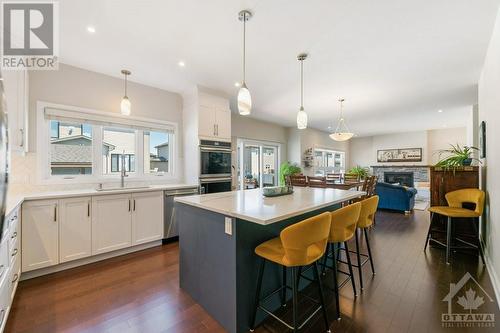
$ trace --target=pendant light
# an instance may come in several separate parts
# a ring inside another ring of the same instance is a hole
[[[346,100],[342,98],[340,100],[339,98],[340,106],[340,115],[336,129],[334,133],[330,134],[330,138],[336,141],[346,141],[350,139],[354,136],[354,133],[350,132],[350,131],[347,125],[343,116],[343,102]]]
[[[243,80],[240,88],[238,93],[237,100],[238,108],[240,115],[249,115],[251,112],[252,102],[250,93],[246,85],[245,77],[246,73],[246,22],[252,17],[252,13],[248,10],[241,10],[238,15],[238,19],[243,22]]]
[[[120,72],[125,76],[125,94],[123,98],[122,99],[120,107],[121,113],[122,115],[126,115],[126,116],[130,115],[131,111],[131,103],[127,95],[127,77],[132,74],[131,73],[129,70],[125,70],[125,69]]]
[[[308,119],[307,113],[304,111],[303,102],[303,61],[307,58],[307,54],[303,53],[298,55],[297,58],[300,62],[300,72],[301,70],[300,83],[301,105],[299,110],[297,114],[297,128],[300,129],[307,129]]]

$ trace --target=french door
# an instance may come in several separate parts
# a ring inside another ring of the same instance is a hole
[[[279,182],[279,176],[278,172],[280,163],[279,159],[280,149],[280,145],[263,142],[240,139],[238,142],[238,189],[248,189],[272,186],[277,186]]]

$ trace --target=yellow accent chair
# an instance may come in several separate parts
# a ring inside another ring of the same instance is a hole
[[[251,326],[250,331],[254,330],[257,311],[260,309],[280,322],[290,329],[296,332],[306,324],[314,315],[309,316],[309,318],[299,325],[298,320],[298,311],[297,307],[298,303],[298,268],[303,266],[314,265],[314,278],[317,284],[320,298],[319,305],[313,313],[322,310],[327,332],[330,332],[322,285],[317,262],[324,255],[330,233],[331,215],[328,211],[289,226],[282,230],[279,237],[274,238],[258,245],[255,249],[256,255],[260,257],[261,261],[258,276],[254,308],[250,322]],[[289,324],[280,318],[271,311],[264,307],[264,303],[275,293],[282,291],[282,304],[285,305],[287,288],[292,290],[292,301],[293,323]],[[263,276],[266,262],[274,263],[283,267],[284,275],[284,282],[282,286],[265,297],[260,298]],[[291,271],[292,279],[292,287],[286,286],[286,270],[288,267]]]
[[[485,192],[475,188],[467,188],[449,192],[445,196],[448,206],[433,206],[428,209],[431,214],[430,223],[425,245],[424,250],[425,251],[430,240],[446,248],[446,263],[450,265],[450,253],[451,249],[478,249],[483,264],[485,263],[483,253],[479,239],[478,228],[475,219],[479,218],[483,213],[485,202]],[[453,218],[473,218],[473,226],[478,236],[478,245],[473,244],[464,240],[457,238],[454,239],[461,243],[465,244],[465,246],[452,246],[452,226]],[[447,218],[446,235],[446,243],[443,243],[438,240],[431,238],[432,221],[433,221],[434,214],[445,216]],[[467,203],[475,206],[474,210],[462,207]]]

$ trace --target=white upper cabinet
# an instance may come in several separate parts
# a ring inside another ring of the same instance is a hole
[[[61,263],[90,256],[92,247],[91,246],[91,197],[78,197],[76,198],[61,199],[59,202],[60,210],[60,227],[59,238],[60,250],[59,254]]]
[[[132,245],[135,245],[149,242],[163,238],[163,192],[160,191],[154,192],[136,193],[132,195]]]
[[[54,265],[59,263],[59,230],[58,200],[42,200],[23,203],[22,214],[22,271],[25,272]]]
[[[92,198],[92,255],[99,254],[128,247],[131,245],[131,219],[132,203],[130,194],[119,194],[115,195],[109,195],[97,196]]]
[[[228,100],[224,98],[203,93],[199,93],[199,115],[198,120],[199,122],[198,127],[200,139],[214,140],[227,141],[231,141],[231,113]]]
[[[8,123],[9,135],[9,146],[12,151],[27,152],[28,150],[28,117],[29,105],[28,82],[28,70],[11,70],[2,72],[5,93],[7,104]]]

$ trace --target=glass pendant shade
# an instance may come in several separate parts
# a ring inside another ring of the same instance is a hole
[[[122,115],[126,115],[127,116],[131,114],[131,103],[127,96],[124,96],[121,102],[120,108],[121,112]]]
[[[308,124],[308,118],[307,114],[304,110],[304,108],[300,108],[299,112],[297,114],[297,128],[300,129],[306,129]]]
[[[244,82],[239,90],[237,98],[238,108],[240,115],[248,115],[251,113],[252,101],[250,93]]]

